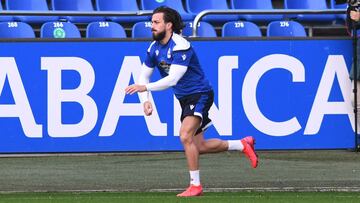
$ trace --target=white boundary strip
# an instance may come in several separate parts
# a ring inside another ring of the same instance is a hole
[[[204,188],[204,192],[360,192],[360,187],[247,187],[245,188]],[[181,189],[152,189],[148,191],[150,192],[173,192],[185,190],[183,188]]]
[[[204,188],[204,192],[360,192],[360,187],[245,187],[243,188]],[[83,193],[102,192],[179,192],[184,190],[184,188],[173,188],[171,189],[151,189],[147,190],[133,189],[128,189],[120,190],[114,189],[92,190],[55,190],[57,191],[51,190],[24,190],[4,191],[0,191],[0,194],[23,193],[35,192],[36,193],[43,193],[54,192],[52,193],[61,192]]]

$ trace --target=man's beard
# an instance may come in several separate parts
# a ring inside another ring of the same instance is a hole
[[[164,31],[157,34],[153,33],[152,36],[155,41],[160,41],[165,38],[165,33],[166,35],[165,29]]]

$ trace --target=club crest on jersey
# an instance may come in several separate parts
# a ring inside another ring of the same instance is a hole
[[[183,54],[182,57],[183,61],[187,60],[186,59],[186,54]]]
[[[164,70],[162,71],[164,71],[168,74],[169,73],[170,65],[171,64],[167,64],[163,59],[159,64],[158,66]]]
[[[156,50],[155,53],[157,57],[159,53],[159,50]]]
[[[171,52],[169,47],[167,54],[167,58],[171,58]]]

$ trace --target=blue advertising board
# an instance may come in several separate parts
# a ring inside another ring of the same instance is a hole
[[[142,41],[54,41],[24,41],[22,42],[0,42],[0,153],[75,152],[159,151],[183,150],[179,139],[180,115],[180,107],[171,90],[149,93],[154,106],[154,114],[148,117],[143,115],[143,109],[137,94],[125,95],[124,88],[138,79],[145,53],[150,43]],[[276,149],[341,149],[354,147],[354,128],[351,101],[351,82],[349,78],[352,56],[351,40],[302,39],[304,40],[246,40],[196,41],[192,42],[205,73],[211,82],[215,93],[215,101],[210,111],[210,117],[213,121],[213,126],[208,129],[205,138],[239,139],[250,134],[257,139],[257,149],[269,150]],[[161,78],[156,70],[151,81]]]

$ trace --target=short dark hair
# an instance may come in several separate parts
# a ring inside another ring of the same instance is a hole
[[[164,6],[160,6],[153,11],[153,15],[157,13],[161,13],[165,14],[163,15],[164,20],[166,23],[171,22],[173,26],[172,27],[173,32],[177,33],[175,34],[180,34],[182,29],[185,27],[181,17],[179,13],[175,10],[169,7]]]

